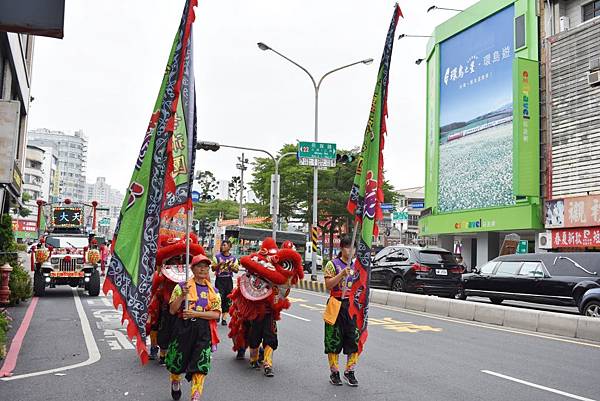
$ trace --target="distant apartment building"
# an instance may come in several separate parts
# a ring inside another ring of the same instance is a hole
[[[61,200],[68,198],[74,201],[84,201],[86,197],[86,173],[88,142],[87,138],[82,131],[77,131],[72,134],[43,128],[29,131],[29,139],[39,146],[56,148],[58,160],[59,191]]]
[[[106,235],[111,236],[114,231],[118,219],[124,196],[121,192],[111,187],[106,181],[106,177],[97,177],[96,182],[92,184],[86,184],[85,195],[85,201],[88,202],[97,201],[100,209],[98,212],[98,232]]]

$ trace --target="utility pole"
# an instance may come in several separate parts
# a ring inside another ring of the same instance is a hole
[[[242,153],[241,157],[238,157],[239,164],[237,162],[236,166],[240,171],[240,190],[239,213],[239,227],[242,227],[244,225],[243,206],[244,179],[244,171],[247,169],[246,164],[249,160],[244,158],[244,153]]]

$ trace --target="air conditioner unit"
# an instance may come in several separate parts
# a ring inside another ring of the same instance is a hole
[[[600,83],[600,71],[593,71],[595,72],[590,72],[588,75],[588,84],[592,86],[599,85]]]
[[[568,16],[561,16],[559,22],[560,32],[566,31],[570,29],[570,21]]]
[[[551,249],[553,248],[552,239],[552,234],[549,232],[538,233],[538,238],[539,248],[542,249]]]
[[[589,63],[589,71],[593,71],[600,70],[600,57],[596,58],[590,58]]]

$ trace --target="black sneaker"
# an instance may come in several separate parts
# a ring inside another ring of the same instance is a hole
[[[250,368],[255,369],[260,369],[260,363],[257,361],[252,361],[254,362],[250,362]]]
[[[182,394],[181,387],[181,383],[178,381],[174,381],[172,382],[171,383],[171,393],[172,399],[177,401],[178,400],[180,399]]]
[[[339,372],[332,372],[330,376],[330,383],[333,385],[340,386],[344,385],[343,384],[341,380]]]
[[[267,377],[273,377],[274,375],[273,370],[272,368],[267,366],[267,367],[264,368],[264,375]]]
[[[241,360],[245,359],[245,348],[243,348],[238,350],[236,356],[236,360]]]
[[[156,346],[151,346],[150,350],[149,359],[150,360],[156,360],[158,355],[158,347]]]
[[[222,319],[221,324],[223,326],[227,326],[227,321],[224,319]]]
[[[346,382],[349,386],[356,387],[358,386],[358,382],[355,377],[354,372],[355,371],[349,371],[344,373],[344,377]]]

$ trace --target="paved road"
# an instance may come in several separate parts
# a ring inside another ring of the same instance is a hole
[[[275,378],[266,378],[261,373],[247,368],[247,362],[234,361],[224,327],[218,326],[223,344],[213,356],[213,368],[207,380],[204,400],[279,399],[305,401],[342,398],[352,400],[499,400],[600,400],[600,383],[597,377],[600,366],[600,344],[524,332],[372,305],[369,340],[357,371],[360,388],[334,387],[328,383],[327,363],[322,350],[323,325],[321,315],[325,299],[323,295],[295,289],[291,294],[293,305],[279,324],[280,347],[275,354]],[[62,400],[170,400],[166,370],[152,362],[144,367],[139,364],[131,343],[124,337],[119,318],[106,297],[91,298],[78,291],[63,287],[47,291],[49,296],[40,299],[11,381],[0,381],[0,399],[13,401]],[[84,365],[72,369],[23,378],[17,376],[76,364]],[[88,365],[90,347],[94,358],[96,346],[100,360]],[[91,330],[87,345],[83,333],[88,320]]]

